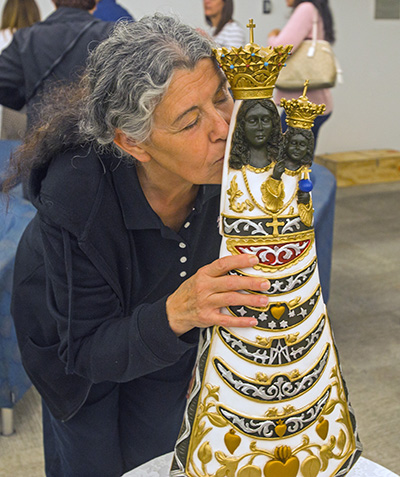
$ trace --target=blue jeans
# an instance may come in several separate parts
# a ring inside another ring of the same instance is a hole
[[[314,125],[311,129],[314,135],[314,151],[315,151],[320,128],[330,117],[332,113],[331,112],[325,115],[319,116],[314,120]],[[286,117],[286,113],[284,110],[281,115],[281,118],[282,132],[285,132],[287,128]]]

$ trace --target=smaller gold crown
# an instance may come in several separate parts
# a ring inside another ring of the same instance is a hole
[[[293,46],[291,45],[264,48],[254,43],[254,31],[255,25],[251,18],[247,26],[250,30],[250,43],[243,47],[228,49],[224,47],[213,50],[214,55],[219,63],[224,72],[231,87],[233,95],[235,99],[252,99],[271,98],[276,81],[281,70],[285,65],[286,60]]]
[[[285,110],[287,117],[286,122],[290,127],[305,129],[310,129],[313,127],[315,118],[319,115],[322,115],[326,108],[325,104],[318,105],[309,101],[306,95],[309,81],[305,80],[303,94],[297,99],[287,100],[284,98],[281,99],[280,104]]]

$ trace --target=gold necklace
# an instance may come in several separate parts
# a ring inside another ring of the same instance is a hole
[[[266,166],[262,168],[257,168],[249,164],[248,163],[245,167],[249,169],[250,171],[255,173],[257,174],[261,173],[266,172],[274,166],[274,163],[272,162]]]
[[[299,168],[295,170],[292,170],[285,168],[285,173],[288,175],[294,177],[292,176],[300,175],[301,173],[306,171],[307,167],[303,165]]]

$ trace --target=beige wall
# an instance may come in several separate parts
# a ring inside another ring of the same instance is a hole
[[[335,108],[331,120],[322,128],[318,148],[318,153],[336,152],[350,150],[387,148],[400,149],[400,96],[399,92],[400,76],[400,20],[374,20],[374,0],[330,0],[335,19],[337,38],[335,49],[344,73],[344,83],[333,89]],[[272,0],[273,10],[269,15],[262,14],[262,0],[235,0],[235,18],[244,26],[251,16],[257,25],[255,36],[256,42],[263,43],[269,30],[275,27],[283,27],[290,11],[285,7],[285,0]],[[155,11],[176,12],[183,20],[195,26],[204,26],[202,0],[118,0],[137,18]],[[37,0],[43,16],[48,15],[53,9],[51,0]],[[4,6],[5,0],[0,0],[0,9]]]

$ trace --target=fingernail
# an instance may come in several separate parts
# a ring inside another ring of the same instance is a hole
[[[251,327],[252,326],[256,326],[258,324],[258,320],[257,319],[253,319],[249,321]]]
[[[255,265],[255,264],[259,263],[259,260],[257,256],[252,256],[250,259],[250,263],[251,265]]]
[[[269,302],[269,301],[268,297],[262,297],[260,300],[261,307],[262,306],[266,306]]]
[[[270,287],[270,283],[269,281],[265,281],[261,283],[261,288],[264,289],[269,289]]]

